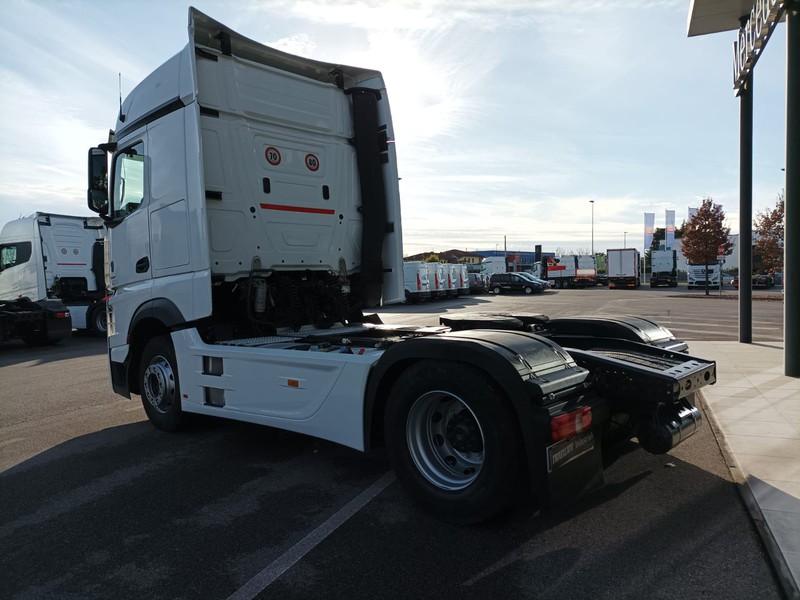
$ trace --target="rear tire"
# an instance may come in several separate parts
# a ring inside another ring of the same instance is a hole
[[[493,289],[493,293],[497,295],[500,295],[501,293],[501,289],[499,286],[495,286]]]
[[[174,350],[170,339],[166,336],[160,336],[150,340],[144,348],[139,372],[141,396],[144,409],[151,423],[158,429],[169,432],[177,430],[181,426],[182,416],[181,399],[177,366]]]
[[[92,332],[100,336],[107,337],[107,320],[105,306],[106,305],[102,304],[93,308],[88,321]]]
[[[519,500],[526,488],[523,445],[513,409],[485,373],[461,363],[433,360],[424,360],[412,366],[399,378],[389,397],[385,415],[385,432],[388,454],[399,480],[413,497],[441,519],[464,524],[484,521],[506,510]]]

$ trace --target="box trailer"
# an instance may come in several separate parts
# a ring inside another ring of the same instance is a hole
[[[609,288],[627,287],[630,288],[637,288],[641,285],[640,272],[640,255],[638,250],[633,248],[628,248],[624,249],[608,249],[606,254],[607,256],[607,262],[606,266],[607,270]]]

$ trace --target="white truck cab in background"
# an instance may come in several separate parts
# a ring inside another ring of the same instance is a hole
[[[0,300],[9,301],[24,298],[34,301],[56,299],[64,303],[70,312],[72,328],[89,330],[102,335],[106,335],[106,324],[104,266],[104,227],[101,218],[63,215],[38,212],[10,222],[3,227],[0,238]]]

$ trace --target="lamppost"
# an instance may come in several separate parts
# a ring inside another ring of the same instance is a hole
[[[624,232],[624,237],[623,248],[627,248],[626,235],[627,237],[627,231]]]
[[[594,212],[594,200],[590,200],[591,208],[591,253],[593,257],[595,256],[594,249],[594,216],[593,218]]]

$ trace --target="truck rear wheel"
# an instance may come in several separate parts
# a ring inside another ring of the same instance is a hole
[[[458,523],[473,523],[485,520],[507,509],[519,499],[525,487],[524,460],[520,433],[511,407],[485,374],[459,362],[425,360],[409,368],[397,382],[389,397],[385,418],[385,434],[389,456],[400,481],[413,497],[441,518]]]
[[[104,303],[93,308],[89,317],[89,321],[88,322],[92,331],[96,334],[102,336],[107,336],[107,325],[106,312]]]
[[[170,339],[166,336],[159,336],[149,341],[143,351],[140,369],[140,384],[141,396],[144,409],[151,423],[158,429],[165,431],[175,431],[180,427],[182,418],[181,402],[177,364],[173,347]]]

